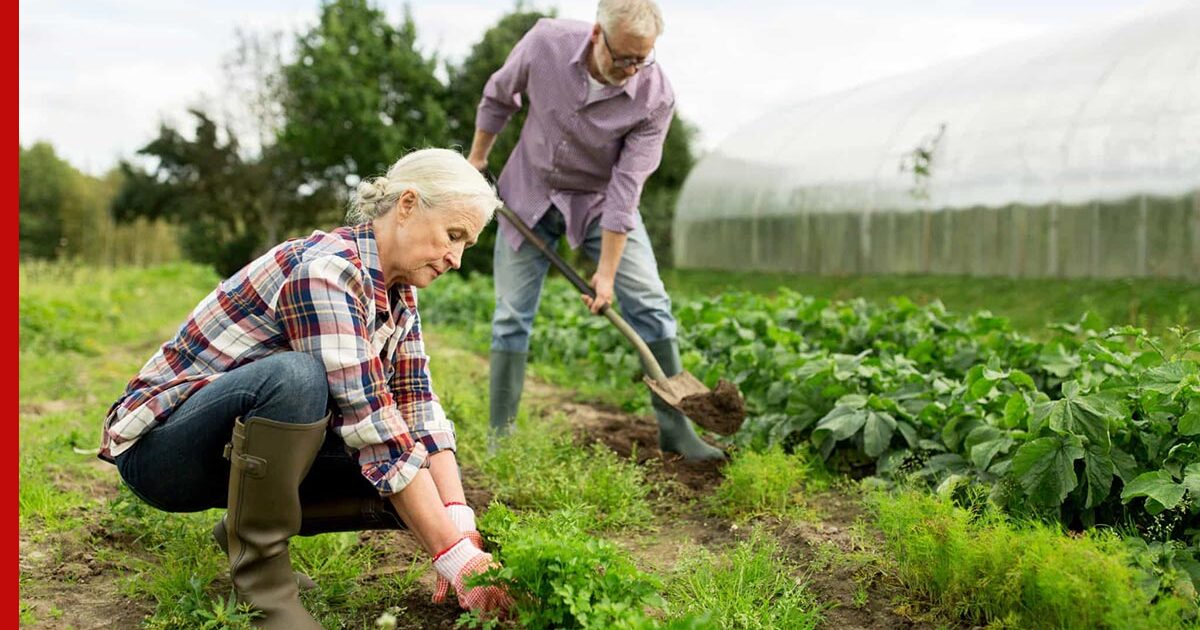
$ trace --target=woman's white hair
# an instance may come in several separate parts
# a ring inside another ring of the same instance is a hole
[[[610,37],[615,31],[639,37],[657,37],[663,33],[663,20],[660,9],[653,0],[600,0],[597,11],[597,21]]]
[[[493,187],[460,153],[449,149],[429,148],[414,151],[404,156],[389,168],[386,176],[363,179],[358,185],[355,197],[351,200],[346,219],[347,224],[354,225],[376,219],[393,209],[406,190],[415,192],[420,209],[444,209],[452,207],[475,206],[488,223],[496,210],[502,203]]]

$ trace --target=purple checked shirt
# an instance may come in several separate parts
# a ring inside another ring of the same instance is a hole
[[[552,204],[564,214],[568,242],[573,249],[583,242],[588,225],[599,216],[601,228],[623,234],[633,229],[643,183],[658,166],[674,106],[674,93],[658,63],[641,69],[621,87],[607,86],[594,96],[589,94],[587,58],[592,25],[581,21],[543,18],[516,44],[503,66],[488,79],[477,113],[476,128],[497,135],[527,97],[529,109],[519,141],[501,173],[497,186],[500,197],[526,224],[535,226]],[[515,251],[523,241],[521,235],[505,221],[500,222],[501,235]]]

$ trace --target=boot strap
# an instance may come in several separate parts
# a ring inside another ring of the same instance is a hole
[[[243,454],[234,457],[232,451],[232,443],[227,443],[224,447],[222,456],[231,462],[231,467],[241,471],[245,474],[253,478],[262,478],[266,475],[267,463],[266,459]]]

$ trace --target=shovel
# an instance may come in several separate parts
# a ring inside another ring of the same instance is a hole
[[[650,390],[664,401],[706,429],[722,435],[730,435],[739,429],[745,417],[744,402],[736,386],[721,378],[715,390],[711,390],[686,370],[674,376],[667,377],[647,345],[617,312],[605,304],[600,311],[635,347],[648,373],[642,378]],[[583,294],[595,298],[595,291],[551,249],[509,208],[502,206],[497,211],[509,222],[532,244]]]

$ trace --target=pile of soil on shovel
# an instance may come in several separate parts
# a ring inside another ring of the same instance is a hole
[[[679,407],[694,423],[721,435],[731,435],[740,428],[745,417],[745,409],[744,402],[736,385],[722,378],[710,393],[688,395],[680,400]]]

